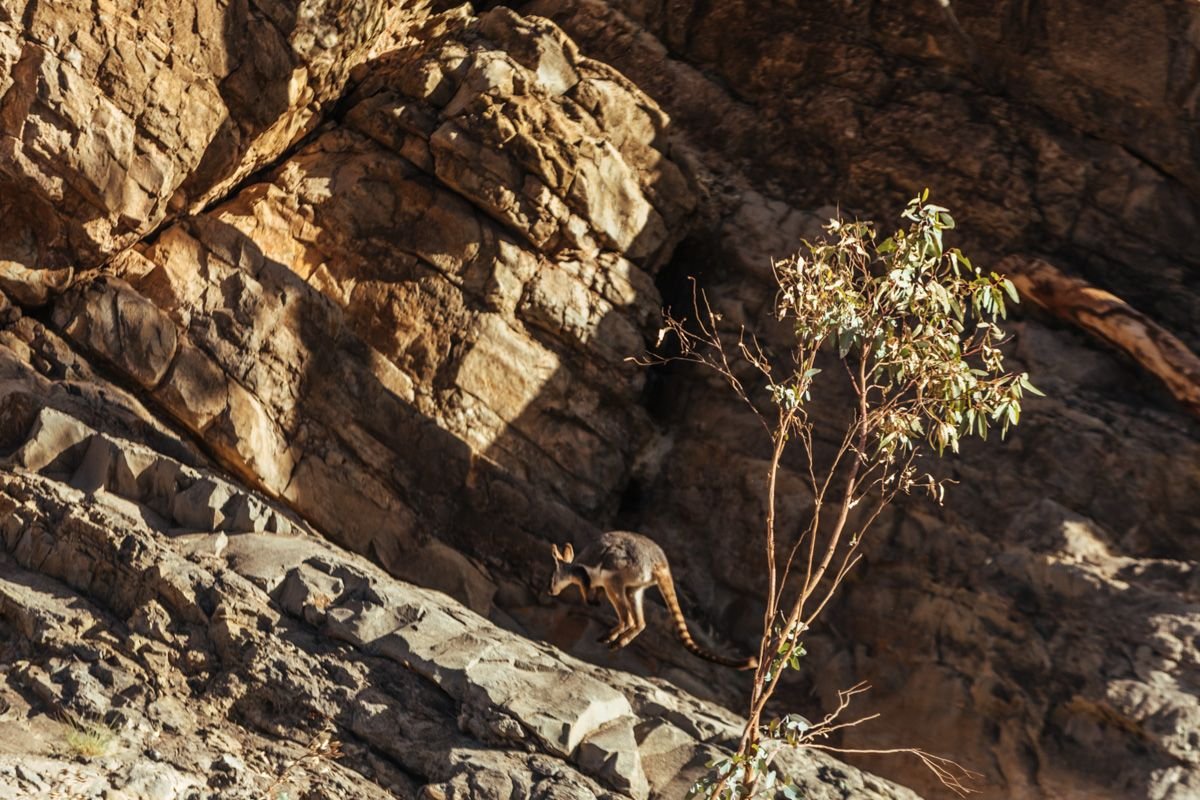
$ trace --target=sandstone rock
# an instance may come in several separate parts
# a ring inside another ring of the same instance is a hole
[[[278,589],[276,600],[286,610],[313,625],[320,625],[323,621],[328,607],[342,598],[345,587],[340,579],[305,563],[288,572],[286,577]]]
[[[690,785],[703,776],[702,769],[704,762],[696,763],[698,755],[691,736],[668,722],[657,720],[641,724],[636,731],[637,743],[651,792],[659,796],[671,796],[681,789],[685,791]]]
[[[187,797],[197,792],[203,784],[194,776],[187,775],[169,765],[141,762],[133,765],[119,790],[126,796],[148,800],[174,800]]]
[[[1181,43],[1178,57],[1167,57],[1160,42],[1196,23],[1196,9],[1185,4],[1139,3],[1081,24],[1076,3],[1005,17],[996,5],[972,2],[870,13],[865,7],[791,7],[756,0],[710,5],[572,0],[525,3],[521,10],[550,17],[576,40],[584,54],[618,68],[672,116],[674,137],[701,149],[707,168],[720,172],[732,164],[759,188],[773,187],[778,198],[803,210],[836,200],[875,220],[891,220],[911,195],[929,183],[942,204],[968,210],[964,250],[993,261],[1029,246],[1061,256],[1090,280],[1156,317],[1197,349],[1197,302],[1184,277],[1198,265],[1190,244],[1200,177],[1195,167],[1197,102],[1185,74],[1197,55],[1196,42]]]
[[[633,729],[633,717],[614,720],[590,735],[580,744],[578,761],[586,770],[602,776],[609,783],[634,798],[643,800],[649,796],[650,788],[643,770]]]
[[[431,540],[410,551],[376,547],[375,554],[383,566],[392,574],[404,580],[438,590],[458,599],[474,612],[488,618],[494,609],[493,599],[497,591],[497,586],[484,570],[457,550],[437,540]]]
[[[223,555],[228,545],[229,539],[225,533],[219,532],[214,534],[202,533],[176,535],[172,537],[177,550],[185,555],[194,556],[208,556],[219,557]]]
[[[110,699],[105,689],[97,679],[91,675],[86,665],[78,663],[65,666],[51,675],[51,680],[60,685],[62,707],[77,718],[88,720],[99,720],[104,718],[109,708]]]
[[[458,11],[429,22],[430,35],[383,55],[347,102],[347,126],[325,133],[227,203],[162,232],[152,244],[112,262],[129,287],[156,307],[152,328],[170,318],[176,345],[157,349],[152,367],[134,353],[116,352],[97,322],[70,321],[92,309],[125,308],[126,284],[106,278],[83,285],[56,303],[55,318],[75,344],[110,360],[134,382],[151,383],[153,403],[194,434],[231,471],[289,503],[341,542],[401,565],[438,551],[424,542],[426,529],[465,531],[476,516],[506,521],[507,532],[494,537],[501,560],[528,559],[544,540],[543,527],[587,529],[577,513],[612,513],[626,478],[624,461],[650,432],[646,414],[631,402],[643,386],[640,371],[622,359],[641,348],[654,323],[658,301],[650,272],[664,259],[695,205],[694,193],[660,141],[665,118],[633,85],[602,65],[582,59],[555,27],[498,9],[477,19]],[[510,127],[520,135],[495,153],[501,174],[521,174],[522,203],[543,203],[534,216],[554,221],[556,234],[455,184],[435,158],[419,158],[412,136],[431,146],[457,129],[477,147],[492,148]],[[433,582],[488,612],[490,581],[462,559],[441,557]],[[512,118],[479,116],[475,107],[508,108]]]
[[[9,465],[17,465],[33,471],[64,471],[87,451],[89,439],[95,432],[74,418],[48,407],[43,407],[38,412],[27,439],[8,459]],[[61,465],[55,470],[56,463]]]
[[[312,543],[302,538],[283,537],[266,534],[240,534],[230,536],[225,555],[230,564],[238,573],[268,593],[273,593],[288,576],[292,567],[314,554]],[[292,611],[299,614],[299,607]]]
[[[99,711],[119,703],[124,745],[107,758],[104,785],[166,798],[217,778],[222,794],[260,791],[304,750],[274,755],[272,736],[316,718],[326,719],[327,732],[304,736],[311,754],[345,727],[359,742],[337,762],[325,761],[322,783],[331,793],[382,796],[360,773],[368,752],[396,761],[426,786],[425,796],[500,796],[513,791],[563,797],[606,796],[601,783],[631,798],[650,796],[634,729],[649,722],[626,698],[670,697],[642,680],[627,675],[610,687],[612,676],[498,628],[441,594],[398,582],[363,560],[312,536],[233,535],[226,561],[186,562],[175,542],[135,516],[116,516],[102,504],[52,479],[24,472],[0,475],[0,517],[26,529],[37,526],[58,531],[52,558],[32,561],[10,543],[17,564],[1,556],[0,615],[27,620],[15,629],[28,642],[38,636],[32,613],[56,614],[56,648],[36,651],[47,667],[32,662],[14,675],[42,706],[27,710],[35,719],[44,707]],[[98,659],[84,660],[72,649],[80,637],[118,624],[85,597],[130,618],[131,637],[95,639]],[[457,733],[455,719],[483,721],[462,726],[505,741],[497,750]],[[194,693],[187,705],[174,701],[170,693],[194,677]],[[38,753],[49,772],[63,777],[70,766]],[[152,735],[156,736],[153,768],[140,758]],[[716,711],[729,737],[736,731],[735,719]],[[907,797],[906,793],[883,786],[873,797]],[[676,712],[688,715],[700,702],[684,698]],[[155,693],[133,693],[140,680],[152,680]],[[271,540],[279,544],[272,559],[260,558]],[[811,784],[815,798],[830,787],[818,779]],[[514,742],[532,745],[530,753],[509,749]],[[37,562],[45,576],[26,572]],[[206,746],[183,746],[199,736]],[[671,781],[660,763],[659,779]],[[69,780],[93,780],[84,772]],[[306,765],[295,779],[311,774]]]
[[[121,458],[121,451],[114,441],[92,432],[87,441],[87,448],[72,476],[71,483],[73,487],[89,494],[111,486],[120,494],[131,496],[138,496],[135,475],[127,462]]]
[[[225,520],[224,508],[232,496],[232,492],[225,486],[213,480],[201,479],[174,495],[171,501],[170,512],[176,523],[183,527],[205,531],[217,531]]]
[[[608,612],[541,600],[548,541],[584,543],[603,526],[651,532],[669,552],[692,627],[745,643],[761,623],[758,539],[765,452],[754,423],[708,379],[677,368],[648,372],[624,361],[654,340],[659,306],[687,307],[693,274],[727,322],[758,328],[769,345],[785,344],[786,327],[767,327],[771,261],[815,233],[831,202],[887,224],[905,198],[927,181],[962,222],[963,245],[978,262],[1035,251],[1117,293],[1195,345],[1195,46],[1190,5],[1133,3],[1122,18],[1076,4],[919,6],[562,2],[433,13],[425,3],[343,6],[318,3],[212,7],[0,10],[0,451],[0,608],[12,713],[0,716],[0,784],[24,795],[41,790],[6,767],[13,741],[32,780],[89,792],[258,794],[330,727],[345,733],[348,768],[331,764],[313,791],[331,796],[513,797],[678,796],[738,735],[739,719],[682,691],[740,708],[745,682],[684,652],[657,604],[642,637],[615,656],[591,643]],[[869,677],[885,721],[844,731],[841,745],[923,745],[987,773],[989,796],[1183,796],[1195,789],[1198,437],[1151,385],[1077,335],[1021,317],[1014,352],[1052,398],[1030,403],[1015,439],[943,466],[960,484],[944,510],[904,506],[880,525],[863,570],[809,641],[809,664],[781,700],[819,714],[838,689]],[[130,747],[97,764],[68,764],[52,754],[46,709],[109,709]],[[811,796],[903,797],[906,792],[817,754],[780,760]],[[801,473],[784,470],[782,524],[808,513]],[[317,530],[401,577],[451,595],[415,589],[314,538]],[[917,787],[935,787],[916,762],[871,762]],[[603,664],[656,675],[657,683],[567,659],[539,638]],[[246,764],[207,783],[224,753]],[[158,773],[144,766],[151,728]]]
[[[259,503],[249,495],[241,494],[229,500],[226,504],[227,516],[225,521],[226,529],[235,532],[263,532],[267,527],[270,521],[270,509],[266,506]]]
[[[583,53],[618,66],[671,115],[673,150],[711,189],[711,227],[679,247],[679,287],[664,286],[665,301],[688,305],[684,276],[700,274],[707,295],[731,324],[750,323],[775,346],[787,334],[759,324],[771,300],[768,257],[791,253],[828,213],[810,210],[834,197],[887,227],[912,190],[933,178],[934,196],[966,214],[959,244],[976,259],[997,260],[1032,243],[1195,342],[1195,294],[1180,283],[1196,259],[1179,251],[1196,208],[1187,168],[1162,174],[1152,164],[1175,158],[1117,144],[1139,135],[1125,117],[1134,107],[1169,120],[1153,137],[1161,143],[1188,127],[1195,113],[1144,81],[1096,81],[1100,57],[1037,26],[1065,11],[1059,7],[1031,29],[975,3],[953,5],[974,55],[937,7],[871,16],[857,10],[789,9],[746,4],[666,6],[582,1],[521,7],[553,18],[576,39]],[[830,609],[830,633],[813,636],[811,678],[798,681],[794,703],[816,686],[828,706],[841,688],[868,677],[885,718],[902,719],[894,730],[858,726],[842,741],[861,747],[896,747],[921,730],[928,746],[989,774],[984,797],[1053,796],[1068,785],[1098,796],[1157,796],[1192,762],[1169,750],[1181,727],[1165,726],[1151,756],[1134,756],[1144,722],[1125,723],[1106,697],[1129,688],[1076,689],[1080,678],[1063,663],[1087,652],[1088,670],[1128,673],[1131,667],[1102,666],[1113,636],[1129,642],[1128,661],[1147,627],[1167,642],[1195,613],[1190,598],[1165,611],[1197,559],[1190,538],[1197,494],[1196,435],[1144,381],[1079,338],[1028,318],[1014,324],[1018,362],[1051,385],[1053,400],[1028,403],[1024,428],[997,450],[973,447],[944,472],[961,482],[935,520],[909,507],[882,526],[862,579],[847,586],[845,605]],[[761,576],[751,542],[759,535],[763,446],[710,379],[681,370],[657,387],[672,451],[639,479],[639,526],[688,559],[675,570],[727,630],[758,624],[742,599]],[[1114,574],[1159,611],[1113,624],[1125,633],[1082,632],[1117,585],[1102,575]],[[1188,721],[1193,700],[1160,685],[1164,669],[1146,665],[1136,693]],[[1063,86],[1055,74],[1060,57],[1082,76],[1063,107],[1050,102],[1031,113],[1022,92],[1049,98]],[[1119,60],[1139,51],[1159,78],[1172,74],[1140,27],[1123,42]],[[918,763],[889,762],[871,763],[915,788],[937,790]],[[1099,525],[1067,527],[1029,511],[1046,498]],[[785,474],[783,526],[805,514],[803,483]],[[1150,27],[1192,24],[1191,9],[1147,10]],[[1070,718],[1090,746],[1065,745],[1060,726]],[[1086,142],[1064,130],[1104,131]],[[1042,542],[1037,557],[1026,551],[1026,535]],[[1152,223],[1140,216],[1148,206],[1164,209]],[[917,698],[953,698],[918,709]],[[852,618],[854,633],[833,633]]]
[[[270,8],[196,5],[185,8],[160,2],[138,7],[136,17],[123,5],[103,14],[63,6],[41,7],[20,16],[6,10],[0,18],[0,92],[5,98],[0,134],[4,156],[0,179],[0,211],[8,222],[0,239],[0,285],[35,305],[63,288],[71,266],[93,267],[154,229],[169,215],[200,207],[247,174],[270,162],[318,123],[322,109],[338,98],[351,67],[366,54],[383,27],[384,3],[368,3],[351,9],[332,4],[281,3]]]
[[[176,327],[153,303],[138,294],[122,281],[108,278],[100,278],[73,290],[54,310],[54,323],[70,338],[115,365],[144,389],[153,389],[160,383],[176,354],[177,342]]]
[[[235,756],[228,754],[224,754],[213,762],[212,767],[223,772],[229,772],[236,773],[245,770],[245,762]]]

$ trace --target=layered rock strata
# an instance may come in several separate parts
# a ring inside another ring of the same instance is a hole
[[[365,560],[330,545],[285,509],[201,466],[190,466],[150,447],[93,429],[69,413],[44,405],[8,457],[0,481],[0,627],[8,676],[0,695],[4,707],[0,785],[18,793],[57,791],[84,797],[247,797],[295,791],[311,796],[459,798],[530,796],[565,798],[679,796],[741,732],[738,718],[666,685],[584,664],[551,647],[498,628],[442,593],[399,582]],[[840,797],[845,786],[864,797],[907,798],[915,795],[820,756],[786,759],[779,764],[812,797]]]
[[[781,347],[787,334],[764,324],[772,297],[768,260],[791,252],[837,210],[812,206],[837,201],[889,227],[906,199],[928,185],[961,223],[955,240],[980,264],[1031,252],[1120,296],[1197,349],[1194,235],[1199,205],[1190,155],[1196,148],[1195,43],[1175,34],[1198,24],[1194,7],[1179,3],[1084,10],[1073,3],[1015,4],[931,3],[902,8],[577,1],[520,5],[558,21],[589,55],[617,66],[672,115],[675,151],[691,150],[710,198],[701,211],[708,225],[683,242],[665,275],[696,275],[727,321],[750,326]],[[1196,594],[1200,429],[1137,365],[1027,309],[1016,309],[1012,365],[1029,371],[1050,397],[1031,400],[1010,442],[975,446],[940,468],[956,480],[943,510],[913,502],[877,526],[863,570],[810,644],[814,657],[791,702],[818,692],[827,707],[840,689],[866,678],[876,687],[863,703],[893,722],[853,728],[842,743],[867,748],[916,744],[949,754],[985,774],[983,797],[1182,797],[1194,794],[1198,761],[1188,741],[1198,706],[1200,653],[1190,635],[1200,617]],[[754,593],[761,571],[756,565],[767,444],[720,382],[682,369],[655,378],[657,419],[673,447],[659,472],[638,485],[643,510],[626,524],[655,532],[691,569],[706,609],[723,610],[727,628],[753,624],[739,598]],[[873,759],[870,766],[931,794],[939,789],[918,764]],[[803,481],[783,476],[783,528],[808,512]],[[667,301],[687,306],[687,294],[662,281]]]
[[[923,184],[954,209],[976,262],[1032,253],[1113,291],[1195,346],[1195,177],[1194,8],[1187,3],[1138,4],[1126,19],[1073,3],[881,7],[568,2],[508,9],[435,11],[424,3],[160,5],[0,8],[0,433],[4,535],[5,742],[0,779],[28,794],[56,782],[150,797],[261,792],[281,775],[333,795],[676,796],[736,729],[736,719],[673,688],[738,708],[744,679],[691,658],[675,641],[659,607],[635,644],[615,657],[593,643],[607,612],[542,601],[549,542],[585,544],[602,527],[631,527],[652,534],[669,552],[692,627],[716,649],[745,646],[757,630],[764,440],[717,382],[686,370],[646,371],[624,360],[654,342],[660,305],[686,306],[693,274],[725,317],[785,343],[769,325],[770,261],[816,233],[834,201],[885,221]],[[784,698],[788,709],[821,716],[837,689],[870,678],[882,722],[849,730],[842,745],[921,745],[983,771],[985,796],[1185,797],[1196,791],[1198,431],[1149,379],[1080,335],[1029,315],[1013,324],[1015,361],[1044,389],[1010,443],[971,450],[942,468],[961,481],[945,509],[905,505],[878,528],[864,568],[810,642],[808,667]],[[819,758],[788,764],[815,795],[905,796],[901,789]],[[51,716],[116,727],[110,761],[68,762],[64,741],[85,741]],[[872,760],[869,765],[934,794],[930,776],[908,762]],[[784,475],[783,521],[807,512],[802,482]],[[650,682],[567,659],[542,640],[594,662],[657,676]],[[370,557],[393,577],[317,537]],[[342,741],[346,756],[332,760],[326,735]],[[452,595],[469,610],[395,577]]]
[[[551,23],[497,11],[283,7],[234,11],[222,22],[237,43],[261,35],[260,46],[206,53],[201,75],[187,43],[214,41],[207,23],[167,20],[169,63],[143,62],[147,82],[104,77],[128,69],[128,55],[98,64],[107,31],[59,66],[47,53],[70,46],[38,25],[67,25],[67,17],[6,18],[24,53],[10,72],[5,119],[16,154],[6,174],[27,215],[6,256],[0,364],[3,625],[11,750],[0,755],[0,781],[19,792],[69,787],[85,796],[226,797],[305,789],[326,796],[678,796],[738,734],[738,719],[670,687],[573,661],[527,635],[557,624],[538,603],[540,561],[548,541],[582,536],[615,511],[632,464],[654,433],[639,400],[644,376],[624,358],[646,346],[660,303],[652,279],[684,232],[696,203],[693,187],[667,152],[664,115],[618,72],[588,59]],[[852,786],[872,797],[908,797],[911,793],[822,757],[786,759],[781,766],[818,797]],[[203,123],[160,135],[138,113],[189,86],[212,95]],[[111,130],[128,129],[129,148],[72,162],[40,120],[111,143]],[[470,605],[400,582],[321,539],[317,532]],[[88,108],[115,102],[110,127],[85,122]],[[69,92],[59,97],[30,65],[54,68]],[[557,638],[576,637],[592,617],[576,616]],[[271,102],[274,77],[287,77],[286,104]],[[137,178],[153,166],[163,174],[151,185]],[[163,11],[146,9],[144,37]],[[109,193],[93,190],[102,166]],[[66,192],[46,170],[67,174]]]

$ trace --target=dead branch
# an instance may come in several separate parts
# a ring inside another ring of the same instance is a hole
[[[1176,399],[1193,415],[1200,416],[1200,359],[1181,340],[1115,295],[1091,285],[1084,280],[1066,275],[1049,263],[1041,259],[1014,255],[1001,260],[997,270],[1007,273],[1020,294],[1037,305],[1072,323],[1127,354],[1162,382]]]

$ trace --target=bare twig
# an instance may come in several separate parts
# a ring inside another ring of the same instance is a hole
[[[815,743],[806,743],[804,747],[840,755],[910,755],[919,759],[934,775],[941,783],[962,798],[980,791],[967,784],[979,781],[984,777],[981,773],[971,770],[950,759],[932,754],[919,748],[890,748],[882,749],[860,748],[845,748]]]
[[[269,800],[275,800],[273,792],[291,778],[291,774],[306,762],[317,762],[323,759],[332,760],[342,757],[341,742],[333,738],[333,730],[324,730],[317,734],[309,743],[304,753],[291,761],[287,762],[264,792],[264,796]]]

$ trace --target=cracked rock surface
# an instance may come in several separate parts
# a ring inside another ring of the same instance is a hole
[[[652,601],[645,633],[617,654],[593,641],[609,626],[609,609],[544,598],[551,543],[583,546],[605,528],[642,530],[665,547],[693,633],[716,652],[746,651],[760,623],[762,479],[768,443],[717,382],[684,368],[646,369],[628,360],[655,343],[661,307],[690,308],[694,277],[723,317],[781,345],[787,332],[768,325],[772,259],[788,255],[838,209],[887,222],[924,185],[955,212],[961,244],[980,265],[1032,253],[1120,295],[1196,348],[1198,340],[1197,6],[1185,0],[819,4],[578,1],[514,3],[121,0],[0,3],[0,760],[0,788],[16,796],[150,797],[676,797],[735,739],[749,678],[692,657],[675,639],[664,608]],[[1049,396],[1031,401],[1010,441],[971,449],[937,467],[958,482],[943,509],[915,502],[896,506],[868,539],[865,562],[806,644],[810,655],[779,698],[788,711],[823,717],[839,690],[867,679],[875,687],[856,711],[883,715],[834,739],[847,748],[922,746],[981,772],[982,797],[1187,799],[1200,793],[1200,549],[1200,429],[1133,365],[1056,322],[1016,309],[1011,357]],[[784,763],[812,798],[914,796],[866,768],[935,798],[943,791],[915,761],[872,758],[855,767],[809,754]],[[797,524],[810,503],[794,463],[782,476],[781,524]],[[832,417],[839,397],[819,396],[813,413]]]
[[[586,57],[555,24],[500,8],[481,14],[420,4],[324,4],[317,2],[172,9],[156,4],[87,11],[43,4],[0,13],[0,139],[9,155],[0,170],[6,229],[0,236],[0,688],[0,787],[9,792],[102,798],[315,797],[511,798],[679,797],[741,733],[738,717],[664,679],[695,680],[677,646],[654,678],[582,662],[557,649],[604,620],[539,600],[547,542],[594,531],[619,507],[632,464],[658,439],[640,399],[646,374],[624,360],[651,337],[660,302],[654,279],[695,217],[699,193],[666,142],[667,116],[620,72]],[[912,792],[818,754],[779,762],[812,797],[913,798]],[[629,653],[613,664],[636,668],[643,657]],[[646,636],[670,642],[664,626]]]
[[[702,771],[705,762],[740,735],[737,717],[661,683],[584,664],[549,646],[504,630],[441,593],[398,581],[364,559],[331,545],[270,501],[143,445],[98,432],[63,412],[43,408],[0,480],[0,631],[5,664],[0,785],[14,791],[68,790],[81,797],[258,797],[263,791],[291,789],[322,797],[540,797],[559,798],[679,796]],[[787,764],[815,798],[842,796],[823,776],[838,770],[866,797],[907,798],[911,793],[820,757]],[[322,744],[338,741],[341,754],[325,757]]]

